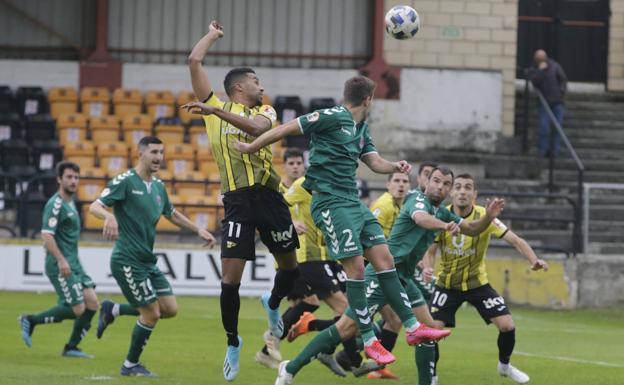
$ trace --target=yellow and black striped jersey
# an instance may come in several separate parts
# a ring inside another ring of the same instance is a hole
[[[221,189],[223,193],[246,187],[250,187],[259,184],[277,190],[280,182],[280,178],[272,166],[272,152],[269,144],[258,152],[253,154],[243,154],[235,149],[234,144],[236,140],[247,143],[253,141],[254,137],[214,115],[204,116],[203,117],[214,157],[218,165],[221,182]],[[262,115],[271,121],[272,126],[275,126],[277,116],[275,110],[269,105],[265,105],[249,108],[242,104],[222,101],[213,92],[205,102],[205,104],[221,108],[228,112],[252,119],[257,115]]]
[[[382,228],[386,239],[388,239],[395,221],[400,212],[401,206],[396,205],[392,196],[388,192],[384,192],[371,206],[370,209]]]
[[[452,237],[448,232],[441,232],[436,240],[439,244],[441,252],[441,260],[440,271],[436,284],[447,289],[466,291],[488,284],[485,262],[485,257],[490,241],[491,234],[501,238],[507,233],[508,227],[496,218],[482,233],[474,237],[461,234]],[[465,219],[470,221],[479,219],[487,213],[485,207],[474,205],[471,213]],[[453,211],[452,206],[448,206],[449,210]]]
[[[299,240],[300,246],[297,250],[297,259],[298,263],[302,263],[316,261],[324,261],[328,259],[327,251],[322,232],[314,223],[311,213],[311,207],[312,196],[302,185],[306,177],[301,177],[295,181],[283,196],[290,206],[291,214],[293,221],[303,222],[307,229],[305,234],[299,234]]]

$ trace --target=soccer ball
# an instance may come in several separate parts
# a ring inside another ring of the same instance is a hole
[[[413,38],[420,28],[420,19],[418,14],[414,9],[409,6],[403,5],[395,6],[388,11],[385,16],[385,24],[386,32],[395,39],[403,40]]]

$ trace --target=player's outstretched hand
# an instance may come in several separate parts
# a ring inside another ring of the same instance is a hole
[[[214,114],[218,108],[214,106],[210,106],[203,103],[197,102],[190,102],[185,104],[180,107],[181,109],[185,109],[189,112],[195,114],[203,115],[208,116]]]
[[[504,209],[505,203],[504,199],[498,198],[492,198],[494,199],[489,199],[487,200],[486,209],[487,214],[493,219],[498,217]]]
[[[246,143],[235,140],[234,146],[237,150],[238,151],[244,154],[248,154],[256,152],[254,148],[252,143]]]
[[[452,236],[454,236],[460,233],[460,228],[458,224],[454,222],[448,222],[447,224],[446,222],[445,231],[446,231]]]
[[[298,235],[305,234],[307,230],[307,229],[304,223],[299,221],[293,221],[293,224]]]
[[[433,268],[429,267],[425,267],[427,268],[422,269],[424,283],[431,283],[433,276]]]
[[[118,236],[118,225],[116,220],[114,216],[110,215],[111,216],[107,216],[104,222],[103,233],[104,238],[107,240],[116,240]]]
[[[412,166],[406,161],[405,160],[401,160],[397,162],[396,163],[396,169],[400,172],[407,174],[409,174],[411,170]]]
[[[68,278],[71,274],[71,269],[69,265],[66,260],[66,259],[63,258],[62,260],[58,262],[58,266],[60,275],[65,278]]]
[[[200,229],[198,232],[198,236],[203,239],[206,243],[203,246],[212,248],[215,245],[216,241],[213,235],[208,231],[204,229]]]
[[[537,259],[533,264],[532,263],[531,270],[536,271],[540,270],[544,270],[544,272],[547,272],[549,268],[549,266],[547,262],[541,259]]]
[[[210,24],[209,29],[209,34],[213,34],[219,38],[223,37],[224,34],[222,25],[220,25],[216,20],[212,20]]]

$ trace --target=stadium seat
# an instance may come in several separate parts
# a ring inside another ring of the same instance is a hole
[[[48,170],[53,170],[55,166],[63,157],[63,152],[59,144],[56,140],[35,140],[32,145],[31,149],[32,157],[32,165],[41,171]]]
[[[102,231],[104,220],[98,218],[91,214],[90,215],[89,208],[90,204],[86,202],[82,204],[82,224],[84,229],[89,230],[95,230]]]
[[[2,168],[7,169],[11,166],[25,166],[30,165],[29,148],[27,143],[21,139],[13,139],[9,140],[0,141],[0,152]]]
[[[12,180],[16,182],[14,186],[10,186],[10,192],[15,196],[19,196],[20,194],[28,191],[28,181],[36,174],[36,170],[33,166],[27,165],[13,165],[8,168],[7,174]]]
[[[91,138],[95,143],[106,142],[114,142],[119,141],[119,123],[118,119],[114,116],[110,115],[104,115],[106,116],[92,117],[89,120],[89,126],[91,133]]]
[[[110,115],[110,95],[108,89],[104,87],[84,87],[80,93],[80,100],[82,108],[81,111],[86,115],[93,117],[98,117]]]
[[[20,209],[18,212],[18,223],[23,224],[30,230],[41,230],[42,213],[48,198],[40,191],[30,191],[26,192],[25,203],[24,205],[20,205]]]
[[[177,95],[176,102],[177,114],[180,120],[184,125],[188,125],[192,120],[197,118],[197,115],[191,113],[184,109],[179,108],[188,102],[197,101],[197,100],[193,92],[189,91],[180,91]]]
[[[83,141],[81,142],[71,143],[67,143],[64,147],[64,153],[65,159],[76,163],[82,168],[88,169],[94,167],[95,163],[95,148],[92,141]]]
[[[277,113],[277,117],[280,122],[285,123],[290,121],[303,114],[304,108],[301,99],[297,96],[277,96],[273,106]]]
[[[0,141],[10,139],[19,139],[23,138],[23,125],[21,120],[18,114],[14,113],[2,113],[0,116]]]
[[[116,175],[127,170],[128,166],[128,147],[125,143],[115,142],[111,142],[107,143],[97,143],[97,150],[100,168],[106,171],[110,175]]]
[[[156,124],[155,129],[155,135],[162,141],[168,145],[171,144],[180,144],[184,142],[184,129],[179,118],[160,118]]]
[[[284,147],[273,145],[272,148],[272,160],[273,164],[279,164],[283,163],[283,158],[285,151],[286,151]]]
[[[185,212],[187,217],[200,228],[204,228],[211,232],[215,231],[219,228],[218,223],[218,211],[217,207],[186,207]],[[211,205],[216,206],[218,203],[217,195],[200,195],[198,196],[188,196],[184,197],[184,203],[188,205]]]
[[[46,198],[50,198],[53,195],[58,191],[58,187],[56,171],[53,169],[48,169],[37,173],[30,182],[28,187],[30,191],[39,191],[43,193]]]
[[[189,129],[189,134],[190,142],[194,148],[198,150],[203,149],[210,150],[210,145],[205,125],[202,121],[193,120]]]
[[[174,182],[174,174],[171,170],[162,169],[158,171],[157,176],[160,179],[164,182],[166,187],[169,194],[173,194]]]
[[[139,90],[135,89],[129,89],[117,88],[113,93],[113,97],[114,115],[121,119],[122,119],[127,115],[137,115],[142,113],[142,96]]]
[[[146,95],[145,102],[147,109],[147,113],[151,118],[153,122],[160,118],[167,117],[171,117],[175,116],[175,99],[171,91],[165,90],[159,91],[148,91]]]
[[[162,216],[158,222],[156,227],[157,231],[163,231],[176,232],[182,230],[178,226],[174,224],[168,219]],[[184,203],[182,197],[175,195],[168,195],[170,201],[173,205],[176,210],[180,210],[182,213],[182,207],[175,207]]]
[[[46,140],[55,139],[56,135],[56,125],[54,119],[48,114],[40,114],[38,115],[30,115],[25,118],[25,138],[28,143],[32,143],[35,139]]]
[[[210,180],[219,180],[220,178],[217,164],[212,153],[209,149],[200,149],[197,152],[196,160],[197,158],[198,169],[205,177]]]
[[[85,141],[87,136],[87,119],[85,115],[76,113],[68,114],[63,113],[58,116],[56,127],[57,126],[58,137],[61,145],[65,145],[68,143],[75,143]]]
[[[0,114],[4,114],[16,112],[15,98],[13,92],[9,86],[0,86]]]
[[[122,129],[124,136],[124,141],[129,147],[135,148],[137,145],[140,139],[151,134],[152,130],[152,120],[147,114],[141,114],[137,115],[129,114],[123,118],[122,125]]]
[[[198,171],[191,171],[189,172],[183,172],[175,174],[175,191],[177,195],[185,196],[192,195],[206,195],[206,178],[202,172]]]
[[[46,96],[42,88],[40,87],[19,87],[17,90],[15,95],[17,111],[21,116],[35,115],[48,113],[49,109]]]
[[[71,87],[53,87],[48,90],[48,101],[50,105],[50,115],[57,120],[60,114],[69,114],[77,112],[77,104],[78,98],[77,91]]]
[[[106,171],[99,168],[88,168],[81,168],[80,177],[80,182],[78,188],[78,199],[82,201],[92,202],[98,198],[102,190],[105,188],[107,181],[106,179],[107,175]]]
[[[183,172],[193,171],[194,167],[194,152],[192,146],[187,144],[176,144],[174,145],[169,145],[165,147],[165,160],[167,165],[167,169],[176,175]]]
[[[336,102],[334,98],[328,97],[324,97],[326,98],[313,98],[310,100],[309,111],[317,111],[315,110],[330,108],[336,106]]]

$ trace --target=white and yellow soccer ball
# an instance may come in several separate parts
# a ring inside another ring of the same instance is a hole
[[[403,5],[393,6],[386,14],[385,19],[385,24],[386,32],[392,37],[396,39],[403,40],[414,38],[420,27],[420,18],[417,12],[409,6]]]

